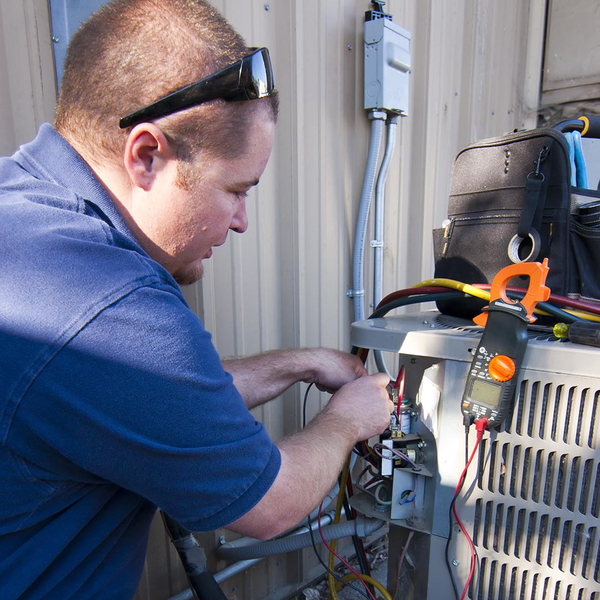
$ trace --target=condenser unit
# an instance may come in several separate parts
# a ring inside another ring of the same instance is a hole
[[[471,534],[478,557],[478,573],[466,597],[479,600],[600,600],[600,468],[599,451],[600,349],[561,341],[540,329],[532,328],[516,391],[513,409],[499,431],[486,431],[456,506],[465,528]],[[409,316],[362,321],[352,325],[352,345],[396,353],[405,367],[405,393],[415,399],[413,434],[419,442],[428,476],[418,476],[421,494],[408,512],[394,515],[398,499],[395,495],[388,517],[390,524],[390,549],[388,586],[392,591],[399,587],[399,596],[433,600],[455,599],[448,569],[452,570],[461,594],[469,573],[471,556],[465,537],[454,524],[446,561],[446,546],[450,530],[449,509],[455,488],[465,464],[465,432],[460,407],[466,377],[483,328],[433,311]],[[357,498],[357,508],[368,513],[376,510],[368,500]],[[469,452],[476,441],[475,427],[470,427]]]

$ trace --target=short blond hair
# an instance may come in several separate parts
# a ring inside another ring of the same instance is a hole
[[[121,159],[128,131],[119,129],[120,117],[190,83],[208,75],[246,56],[250,51],[243,39],[214,7],[203,0],[113,0],[93,14],[75,33],[68,48],[55,119],[55,128],[90,162],[118,164]],[[200,151],[222,156],[237,156],[243,149],[247,129],[244,125],[259,114],[264,118],[263,106],[274,121],[277,115],[277,94],[269,98],[244,102],[228,102],[217,100],[160,119],[161,128],[176,150],[178,158],[186,162]]]

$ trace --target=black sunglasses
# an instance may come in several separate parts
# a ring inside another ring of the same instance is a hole
[[[236,62],[210,75],[171,93],[140,109],[128,114],[120,119],[118,126],[122,129],[144,122],[150,121],[208,101],[220,98],[229,101],[240,101],[256,99],[270,96],[274,90],[274,82],[271,62],[267,48],[258,48],[251,54]]]

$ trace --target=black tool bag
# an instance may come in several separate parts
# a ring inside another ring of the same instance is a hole
[[[548,257],[550,270],[546,283],[553,293],[600,302],[600,191],[571,187],[571,166],[568,143],[559,128],[543,128],[519,132],[471,144],[459,153],[453,167],[447,219],[440,229],[434,231],[435,277],[452,279],[467,283],[490,283],[497,272],[512,262],[539,261]],[[474,298],[458,301],[438,302],[438,309],[446,314],[471,318],[480,312],[485,302]],[[582,130],[592,137],[600,137],[600,117],[564,122],[562,131]],[[528,281],[513,281],[511,285],[527,287]]]

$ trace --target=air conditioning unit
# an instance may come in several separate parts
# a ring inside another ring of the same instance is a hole
[[[600,600],[600,349],[559,340],[541,329],[530,328],[530,337],[519,378],[512,412],[498,431],[485,432],[479,452],[472,463],[456,507],[466,530],[471,534],[478,557],[478,570],[466,597],[481,600]],[[405,392],[417,402],[413,432],[419,439],[429,477],[419,477],[422,493],[408,512],[394,519],[394,504],[389,512],[390,536],[388,590],[400,589],[399,597],[439,600],[455,599],[449,568],[453,571],[456,586],[462,594],[470,568],[471,554],[465,537],[454,524],[446,560],[446,547],[450,532],[449,507],[465,463],[465,434],[460,407],[465,382],[482,329],[466,321],[431,312],[358,322],[352,325],[352,345],[397,353],[405,367]],[[357,500],[358,509],[368,513],[373,507],[362,499]],[[476,435],[473,426],[469,436],[469,453],[474,446]],[[399,502],[394,491],[392,502]]]

